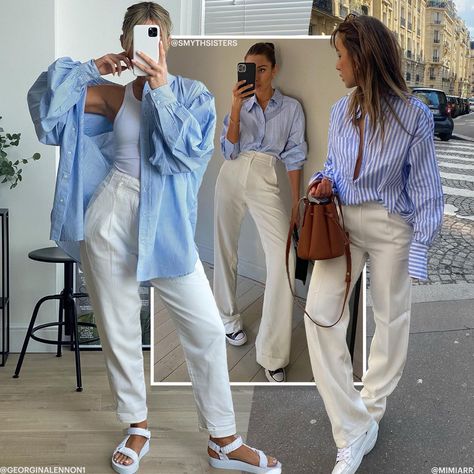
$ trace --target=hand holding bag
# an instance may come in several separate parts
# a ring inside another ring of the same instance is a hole
[[[332,327],[338,323],[342,317],[349,292],[351,277],[351,265],[350,242],[348,234],[345,230],[342,209],[338,196],[336,195],[320,200],[310,197],[309,191],[314,184],[313,182],[307,190],[306,194],[300,201],[304,201],[304,212],[297,249],[297,256],[302,259],[309,260],[326,260],[346,255],[346,272],[345,276],[346,288],[341,313],[337,321],[330,325],[323,325],[314,320],[305,310],[305,314],[318,326],[328,328]],[[293,296],[296,297],[291,284],[288,266],[288,260],[292,234],[293,230],[290,228],[287,243],[286,263],[288,279]]]

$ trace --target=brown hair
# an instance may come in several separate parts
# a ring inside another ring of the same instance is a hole
[[[351,14],[347,16],[331,35],[331,45],[335,47],[336,36],[340,39],[351,57],[356,88],[355,92],[351,95],[348,112],[353,124],[357,126],[357,114],[359,109],[363,114],[368,114],[374,131],[378,123],[384,137],[386,116],[384,110],[385,106],[394,116],[399,124],[406,130],[393,108],[388,98],[396,96],[407,102],[410,94],[402,74],[401,59],[401,49],[394,34],[379,20],[370,16],[356,16]]]
[[[245,56],[245,58],[250,55],[262,55],[266,57],[271,63],[273,68],[276,64],[275,51],[275,47],[273,43],[268,42],[264,43],[265,42],[261,42],[255,44],[250,47]]]
[[[123,33],[122,42],[125,52],[132,48],[131,47],[133,42],[133,27],[136,25],[145,23],[147,20],[151,20],[157,23],[160,27],[161,35],[165,49],[168,49],[167,39],[171,33],[172,25],[169,13],[168,11],[158,4],[153,2],[142,2],[129,6],[124,17],[122,28]]]

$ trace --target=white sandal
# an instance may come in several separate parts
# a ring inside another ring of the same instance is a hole
[[[219,455],[219,459],[209,456],[209,463],[212,467],[220,469],[241,471],[256,474],[263,474],[267,473],[276,474],[281,474],[282,465],[277,460],[277,464],[273,466],[268,466],[268,461],[266,455],[261,451],[250,447],[244,444],[241,437],[239,436],[231,443],[222,447],[210,440],[208,443],[209,448],[211,449]],[[242,445],[247,446],[259,455],[259,466],[253,465],[243,461],[233,459],[229,459],[228,454],[242,446]]]
[[[151,434],[150,431],[142,428],[134,427],[129,427],[127,430],[127,435],[123,441],[116,448],[112,456],[112,467],[114,471],[120,474],[134,474],[139,468],[140,459],[148,453]],[[139,435],[147,438],[147,439],[140,452],[138,455],[134,450],[125,446],[130,436],[131,435]],[[114,455],[118,452],[132,459],[132,463],[127,465],[118,463],[114,460]]]

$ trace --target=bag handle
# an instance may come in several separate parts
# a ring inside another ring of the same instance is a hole
[[[352,270],[350,248],[350,241],[345,230],[343,215],[340,200],[338,196],[333,194],[330,199],[336,202],[342,221],[342,227],[338,220],[332,215],[329,216],[332,221],[342,230],[345,237],[344,244],[344,251],[346,259],[346,272],[345,279],[346,285],[344,299],[340,315],[336,322],[330,325],[324,325],[314,320],[306,310],[306,307],[300,303],[292,286],[289,270],[289,256],[293,230],[296,226],[291,221],[287,239],[286,252],[286,271],[291,293],[297,305],[303,310],[305,315],[316,325],[323,328],[330,328],[336,325],[342,318],[349,293]],[[310,183],[312,184],[307,188],[306,195],[299,200],[298,205],[298,214],[300,211],[300,205],[303,200],[306,204],[309,200],[309,191],[314,183]]]

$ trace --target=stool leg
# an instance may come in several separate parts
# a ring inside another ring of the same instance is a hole
[[[71,297],[71,305],[73,316],[73,335],[75,350],[76,373],[77,383],[77,387],[76,391],[80,392],[83,390],[82,386],[81,371],[80,354],[79,341],[79,337],[76,306],[74,301]]]
[[[59,317],[58,334],[57,338],[58,342],[57,348],[57,352],[56,356],[61,358],[62,354],[62,335],[64,316],[63,318],[64,312],[64,304],[62,296],[59,301]]]
[[[53,299],[58,299],[58,296],[48,296],[41,298],[35,306],[30,322],[20,355],[13,378],[18,378],[22,365],[23,361],[27,348],[34,326],[40,307],[45,301]]]

